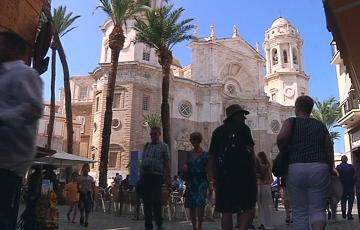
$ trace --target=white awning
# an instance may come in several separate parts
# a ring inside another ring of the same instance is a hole
[[[37,164],[42,163],[44,163],[62,167],[63,166],[73,166],[78,164],[91,163],[95,163],[96,161],[91,159],[73,154],[70,154],[62,151],[58,151],[58,152],[50,156],[47,156],[42,158],[38,158],[36,161]]]

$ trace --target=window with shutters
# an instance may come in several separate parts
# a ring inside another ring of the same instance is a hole
[[[144,95],[143,98],[143,106],[142,106],[144,111],[149,111],[149,109],[150,103],[149,105],[150,101],[150,97],[146,95]]]
[[[79,100],[82,101],[87,99],[88,97],[88,86],[80,86],[79,89]]]
[[[120,103],[121,93],[115,93],[114,95],[113,104],[113,108],[120,108]]]

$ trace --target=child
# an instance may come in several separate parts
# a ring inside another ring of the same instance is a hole
[[[77,182],[78,173],[74,172],[71,177],[72,179],[72,181],[65,185],[64,194],[68,201],[70,206],[69,205],[69,210],[67,213],[67,217],[68,221],[72,223],[76,223],[75,220],[77,212],[77,207],[79,200],[79,194]],[[72,220],[70,217],[72,211],[74,211],[73,213]]]
[[[79,208],[81,216],[80,219],[80,225],[82,225],[86,227],[88,227],[88,220],[89,214],[92,209],[93,201],[93,195],[95,187],[94,178],[87,174],[90,172],[90,168],[89,164],[84,164],[81,170],[81,176],[78,177],[78,187],[80,192],[79,203]],[[84,211],[85,213],[85,219],[84,216]]]

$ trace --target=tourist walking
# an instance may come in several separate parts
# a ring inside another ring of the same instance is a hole
[[[142,196],[144,205],[145,225],[145,230],[153,230],[153,225],[152,221],[154,216],[155,222],[157,226],[157,230],[163,230],[162,224],[163,224],[161,213],[161,204],[162,186],[165,180],[166,185],[170,188],[171,184],[170,170],[169,155],[169,150],[167,144],[161,141],[160,142],[161,129],[158,127],[153,127],[150,131],[151,142],[145,144],[143,153],[142,164],[140,170],[140,182],[142,189]]]
[[[35,157],[36,134],[39,118],[41,117],[43,109],[42,94],[42,82],[37,71],[26,65],[23,60],[26,56],[27,44],[21,37],[14,33],[10,32],[0,32],[0,137],[0,179],[2,186],[0,190],[0,230],[15,230],[17,220],[22,180],[26,172],[31,165]]]
[[[66,184],[64,190],[64,195],[67,200],[69,204],[69,209],[67,213],[67,220],[72,223],[76,223],[75,220],[77,212],[79,200],[79,193],[77,180],[78,178],[78,173],[74,171],[71,177],[72,181]],[[71,217],[71,213],[73,212],[72,219]]]
[[[209,177],[211,182],[215,184],[216,198],[215,211],[222,213],[221,224],[223,230],[233,230],[233,219],[232,215],[235,213],[240,213],[240,224],[239,229],[243,230],[247,229],[252,222],[254,217],[257,193],[257,189],[255,169],[255,155],[253,150],[254,142],[251,135],[250,129],[245,123],[246,116],[250,113],[239,105],[233,104],[226,108],[226,118],[223,125],[215,129],[212,136],[209,153]]]
[[[184,172],[187,186],[185,196],[185,207],[190,209],[190,214],[193,230],[202,230],[202,224],[204,217],[204,212],[206,204],[207,193],[209,186],[208,187],[207,173],[208,155],[200,146],[202,139],[202,135],[198,132],[194,132],[190,134],[190,141],[194,149],[190,151],[187,156],[187,160],[184,166]]]
[[[272,195],[271,192],[271,185],[273,181],[272,174],[272,170],[271,165],[267,157],[265,152],[258,152],[257,157],[259,163],[259,167],[258,188],[258,197],[257,201],[259,209],[259,220],[260,224],[259,229],[272,229],[273,225],[271,219],[273,207]]]
[[[280,189],[280,178],[278,177],[272,182],[271,186],[272,198],[275,209],[275,211],[278,211]]]
[[[341,162],[336,168],[340,176],[340,180],[342,185],[343,190],[343,194],[341,198],[341,210],[343,219],[347,218],[349,220],[353,220],[352,211],[354,201],[355,191],[355,169],[352,165],[347,163],[348,159],[346,155],[341,156]]]
[[[288,150],[289,166],[288,175],[286,183],[287,188],[290,194],[290,198],[293,211],[294,230],[304,230],[311,229],[316,230],[325,229],[326,221],[326,197],[330,181],[330,173],[334,166],[334,159],[333,144],[329,133],[326,127],[322,122],[310,117],[313,108],[314,102],[312,98],[308,96],[301,96],[296,99],[295,106],[296,118],[290,118],[285,121],[277,138],[279,150],[285,152]]]
[[[356,165],[357,165],[356,169],[355,180],[355,186],[356,196],[357,204],[358,216],[358,220],[360,224],[360,161],[357,157]]]
[[[285,211],[285,223],[289,224],[292,223],[293,223],[292,206],[291,208],[290,198],[288,190],[286,186],[286,181],[285,177],[281,177],[280,180],[280,196],[281,196]]]
[[[334,168],[331,176],[330,183],[330,187],[328,191],[328,205],[327,209],[328,213],[328,219],[336,219],[337,206],[343,194],[343,190],[342,185],[338,171]]]
[[[84,164],[81,170],[81,174],[78,178],[78,186],[80,193],[79,200],[80,220],[80,225],[82,225],[86,227],[88,227],[88,220],[90,212],[92,209],[95,187],[95,183],[93,177],[87,174],[90,172],[90,168],[89,164]]]
[[[122,175],[121,175],[118,173],[117,172],[114,179],[115,185],[116,183],[119,187],[121,185],[122,179]]]

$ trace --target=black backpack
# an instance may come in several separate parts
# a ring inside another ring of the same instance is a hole
[[[232,129],[228,132],[224,132],[224,136],[226,136],[223,147],[223,151],[222,151],[217,155],[217,159],[216,161],[218,170],[218,174],[219,178],[223,178],[229,176],[237,172],[241,169],[245,167],[253,166],[254,157],[252,157],[253,153],[248,151],[247,148],[241,139],[241,133],[234,129]]]

